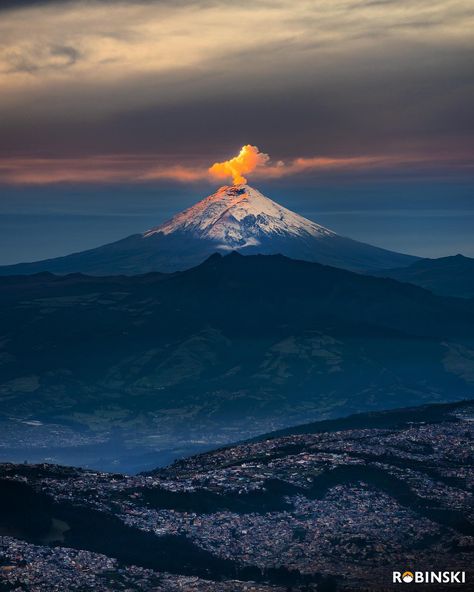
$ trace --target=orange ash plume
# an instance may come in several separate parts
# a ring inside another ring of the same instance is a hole
[[[270,159],[269,155],[259,151],[258,147],[251,145],[244,145],[241,149],[238,155],[227,161],[215,163],[209,168],[209,173],[215,177],[221,179],[232,177],[233,184],[244,184],[248,180],[242,175],[250,173],[258,167],[266,164]]]

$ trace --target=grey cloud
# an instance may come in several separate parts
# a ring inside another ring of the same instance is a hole
[[[38,51],[34,56],[31,52],[25,53],[14,52],[7,56],[10,67],[7,71],[9,73],[16,73],[23,72],[32,74],[41,70],[55,69],[58,70],[68,68],[74,65],[78,61],[81,56],[80,51],[72,46],[64,45],[52,45],[41,51]],[[60,57],[59,61],[53,60]]]
[[[131,5],[135,4],[140,5],[152,4],[171,7],[191,5],[205,7],[211,7],[221,5],[235,5],[235,0],[2,0],[0,4],[0,11],[24,8],[29,8],[53,5],[63,6],[66,4],[80,4],[84,6],[93,4],[122,5],[124,4]],[[260,5],[275,6],[279,2],[271,2],[271,0],[240,0],[240,4],[246,4],[250,6]]]
[[[437,58],[442,67],[439,73],[427,57],[411,67],[395,63],[385,67],[382,60],[378,67],[368,72],[353,64],[349,64],[335,76],[323,75],[308,66],[282,79],[279,85],[257,86],[251,81],[242,82],[224,74],[217,79],[211,75],[199,82],[210,89],[209,96],[200,96],[197,90],[198,81],[190,75],[188,88],[170,80],[161,80],[154,90],[158,93],[160,84],[175,88],[173,93],[181,95],[180,101],[126,110],[98,120],[62,121],[60,126],[38,121],[1,127],[2,147],[7,152],[33,146],[40,153],[46,150],[61,154],[119,152],[194,155],[204,154],[211,160],[227,153],[232,154],[241,144],[254,143],[274,157],[289,158],[295,155],[310,156],[315,154],[340,155],[400,152],[407,150],[446,150],[466,152],[472,144],[473,121],[468,107],[474,100],[474,92],[469,83],[471,66],[468,55],[458,55],[455,60]],[[129,92],[144,92],[137,80]]]
[[[350,6],[349,8],[354,9],[369,7],[378,7],[376,6],[384,7],[388,5],[400,4],[400,0],[361,0],[363,1],[358,1]]]
[[[60,56],[65,58],[65,62],[62,67],[70,66],[76,63],[81,55],[81,53],[75,48],[71,46],[67,46],[55,45],[50,48],[50,54],[53,56]]]
[[[308,23],[295,10],[290,17],[302,25],[300,36],[292,30],[277,39],[258,37],[258,27],[252,31],[256,36],[256,47],[239,46],[239,36],[224,41],[232,47],[232,52],[225,55],[208,54],[196,67],[178,67],[158,72],[136,72],[132,67],[110,80],[84,80],[71,75],[63,85],[47,87],[38,100],[9,107],[9,117],[0,123],[0,153],[25,152],[72,155],[118,153],[175,154],[177,159],[202,155],[211,162],[234,152],[242,144],[253,143],[276,158],[321,155],[340,156],[362,154],[447,150],[455,154],[472,150],[473,121],[470,107],[474,102],[472,51],[465,40],[459,44],[429,31],[420,43],[418,35],[407,36],[402,28],[432,28],[435,22],[414,14],[406,23],[400,22],[398,14],[375,23],[352,17],[343,22],[331,21],[335,34],[332,38],[323,27]],[[69,68],[82,58],[78,49],[66,42],[49,46],[49,54],[64,68]],[[33,72],[40,67],[32,55],[16,56],[17,71]],[[450,11],[438,24],[451,23],[455,18]],[[343,46],[348,39],[367,40],[371,42]],[[223,4],[197,1],[198,6]],[[375,3],[369,1],[356,3],[361,7]],[[398,3],[377,1],[380,6]],[[94,63],[109,63],[113,57]]]
[[[31,59],[28,56],[16,53],[13,53],[8,56],[8,62],[10,66],[7,70],[7,73],[20,73],[18,72],[32,73],[38,70],[38,65]]]

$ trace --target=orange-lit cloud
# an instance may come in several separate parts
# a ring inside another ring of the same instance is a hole
[[[411,162],[420,160],[413,157],[387,156],[358,156],[354,157],[338,157],[334,158],[326,157],[299,157],[286,162],[280,160],[275,163],[270,163],[258,172],[258,176],[262,178],[278,178],[316,170],[345,169],[376,168],[398,164]]]
[[[103,155],[98,156],[71,158],[37,158],[33,157],[0,159],[0,182],[17,185],[42,185],[62,183],[137,183],[156,180],[163,180],[167,179],[184,183],[207,179],[209,176],[205,167],[177,165],[166,162],[157,163],[157,158],[153,156],[131,155]]]
[[[232,178],[234,184],[239,184],[246,183],[248,179],[243,175],[250,173],[259,167],[263,167],[271,159],[268,155],[259,151],[258,147],[249,144],[242,147],[238,155],[227,161],[214,163],[209,169],[209,173],[217,179],[221,179]]]
[[[272,162],[268,155],[260,152],[255,146],[248,145],[243,147],[238,156],[228,161],[214,164],[210,169],[200,163],[176,164],[152,155],[109,155],[73,158],[0,158],[0,183],[16,185],[42,185],[62,183],[139,183],[166,180],[187,183],[202,181],[214,182],[216,178],[223,179],[232,177],[234,183],[246,182],[245,174],[252,173],[252,180],[267,179],[276,179],[288,176],[318,172],[343,171],[373,171],[377,170],[392,171],[426,170],[431,169],[464,170],[473,168],[471,160],[462,155],[386,155],[370,155],[347,157],[298,157],[285,162],[280,160]]]

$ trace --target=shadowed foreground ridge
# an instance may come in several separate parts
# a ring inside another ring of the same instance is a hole
[[[306,421],[337,417],[360,411],[459,399],[474,396],[474,309],[472,301],[440,297],[418,287],[279,256],[244,256],[234,253],[227,256],[215,255],[198,267],[173,275],[154,274],[132,277],[56,276],[49,274],[0,278],[0,321],[3,336],[0,392],[3,402],[0,438],[4,458],[39,462],[48,458],[60,463],[134,472],[168,462],[176,457]]]

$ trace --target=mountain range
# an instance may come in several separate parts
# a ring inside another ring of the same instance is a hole
[[[371,272],[380,277],[389,277],[400,281],[412,283],[444,296],[452,296],[468,298],[474,298],[474,259],[459,254],[455,256],[443,257],[436,259],[419,259],[407,267]]]
[[[457,400],[474,394],[474,306],[471,300],[440,297],[419,287],[389,279],[372,277],[314,263],[293,260],[280,256],[244,256],[234,253],[224,256],[216,254],[197,267],[180,273],[106,277],[43,274],[0,278],[1,373],[0,398],[2,405],[0,446],[4,458],[37,460],[52,459],[68,464],[88,464],[110,469],[138,470],[185,453],[307,421],[335,417],[358,411],[394,408],[407,404]]]
[[[281,254],[296,259],[312,261],[356,271],[364,272],[406,266],[418,259],[412,256],[393,252],[344,237],[283,207],[248,185],[223,186],[216,192],[163,224],[141,234],[132,235],[116,242],[78,253],[42,261],[0,267],[0,275],[29,274],[45,271],[62,274],[79,272],[96,275],[124,274],[129,275],[153,272],[171,272],[188,269],[197,265],[214,253],[228,253],[234,249],[243,254]]]

